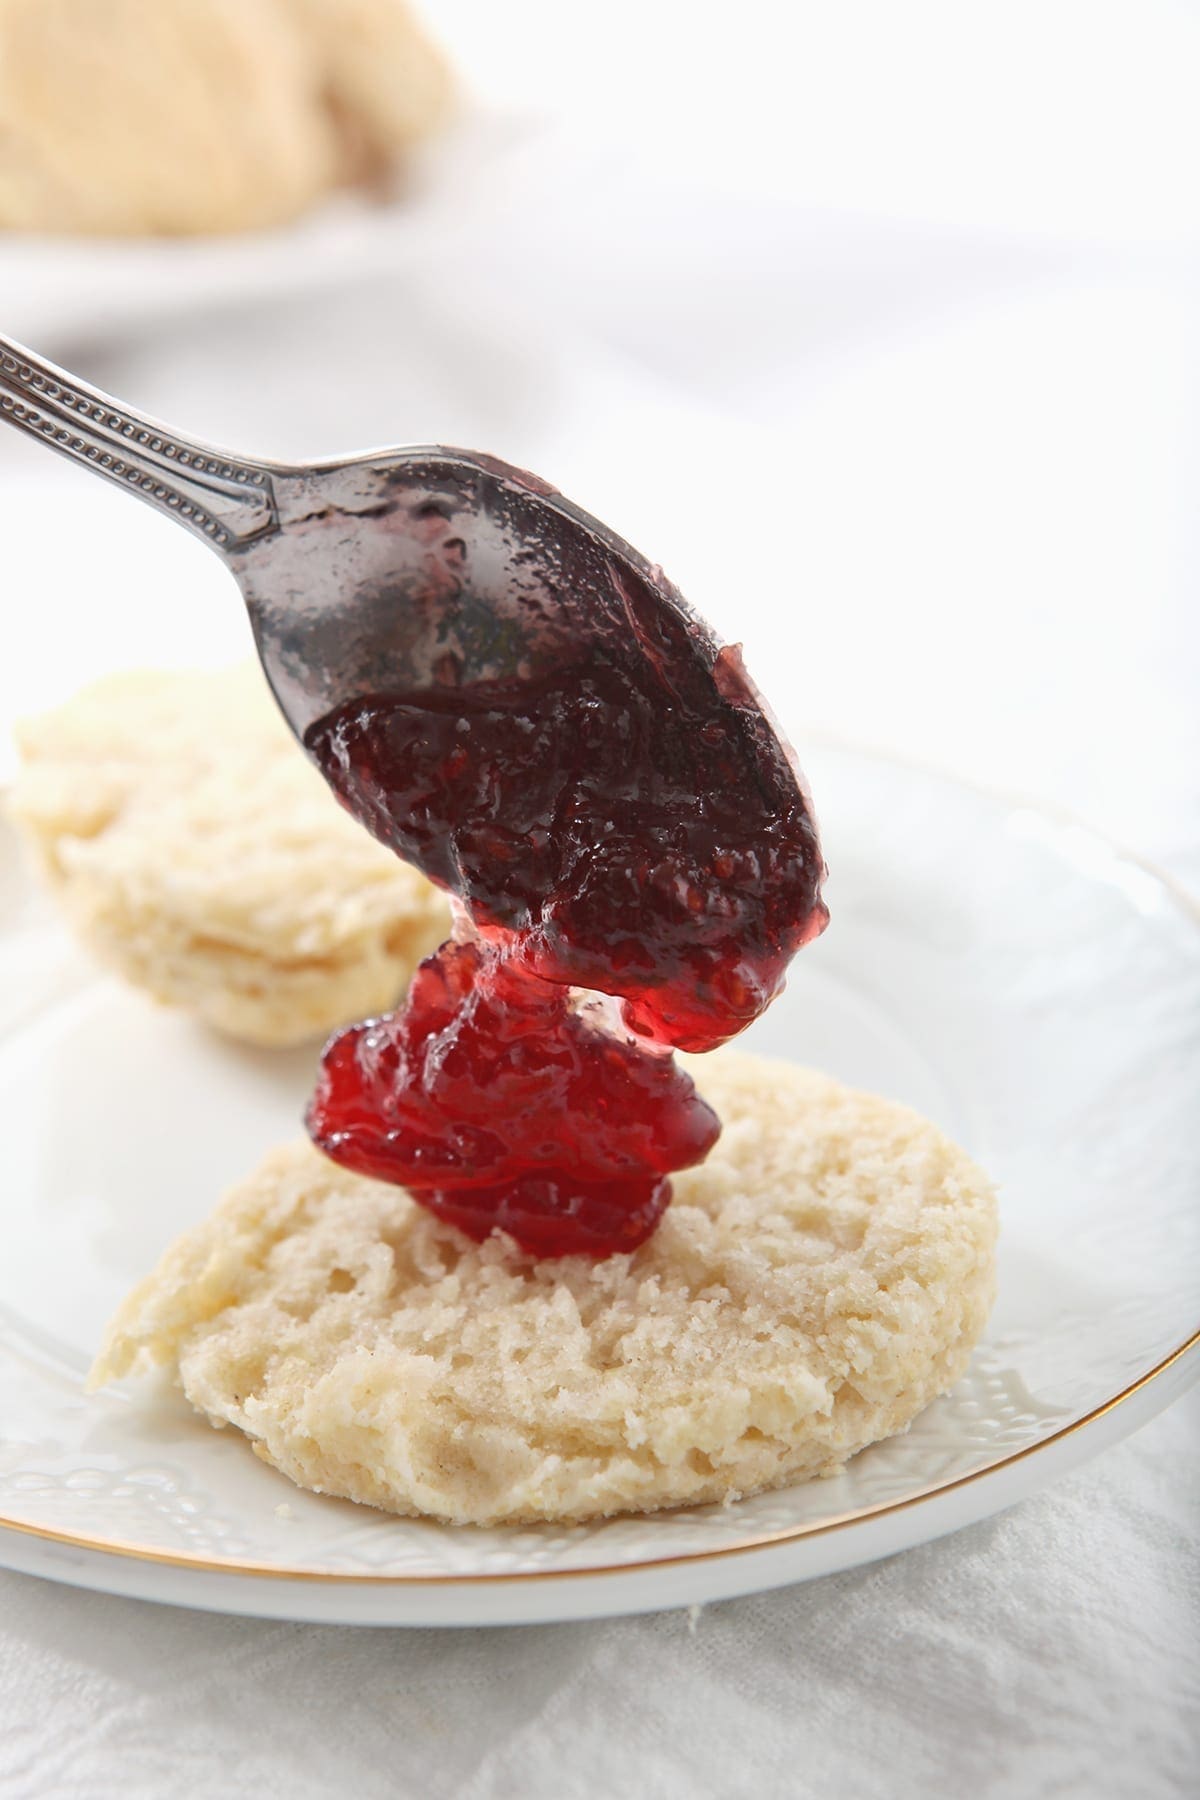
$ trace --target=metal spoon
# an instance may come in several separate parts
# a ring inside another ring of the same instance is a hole
[[[144,500],[209,543],[235,577],[248,609],[263,668],[288,722],[301,741],[315,723],[362,694],[534,675],[607,630],[616,630],[658,660],[689,654],[713,669],[720,645],[662,574],[615,534],[536,477],[486,455],[437,446],[400,447],[306,465],[291,465],[229,454],[158,423],[0,335],[0,418]]]
[[[233,573],[247,605],[262,664],[288,723],[358,820],[462,900],[489,930],[515,934],[541,977],[622,996],[629,1028],[680,1048],[708,1049],[745,1028],[779,990],[792,953],[825,926],[820,843],[798,768],[731,647],[722,647],[663,576],[622,540],[537,478],[487,456],[439,447],[398,448],[305,467],[246,460],[184,438],[0,338],[0,417],[136,494],[205,539]]]

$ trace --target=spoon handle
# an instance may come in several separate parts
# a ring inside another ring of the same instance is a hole
[[[0,335],[0,418],[133,493],[203,538],[220,553],[230,555],[277,528],[278,520],[270,471],[265,467],[236,458],[170,430]]]

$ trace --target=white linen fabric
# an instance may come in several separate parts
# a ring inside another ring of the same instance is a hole
[[[651,553],[746,654],[793,738],[833,730],[1067,807],[1200,888],[1200,536],[1194,495],[1200,490],[1200,17],[1172,0],[962,0],[744,2],[733,14],[613,0],[595,17],[552,0],[503,7],[463,0],[437,20],[488,105],[515,113],[504,153],[472,170],[431,162],[419,208],[305,228],[321,269],[298,281],[293,250],[207,246],[191,305],[177,247],[97,250],[89,290],[66,291],[62,247],[0,247],[0,320],[120,395],[217,441],[286,457],[403,440],[472,443],[540,471]],[[487,1632],[360,1632],[190,1615],[0,1574],[0,1800],[322,1795],[492,1797],[959,1796],[1162,1800],[1190,1792],[1200,1749],[1200,1396],[1193,1394],[1099,1461],[1000,1518],[874,1567],[688,1615]],[[244,639],[231,594],[204,620],[90,609],[86,545],[23,546],[4,509],[5,484],[44,475],[67,500],[84,480],[8,433],[0,444],[0,508],[6,593],[37,576],[0,659],[0,723],[103,667],[237,652]]]

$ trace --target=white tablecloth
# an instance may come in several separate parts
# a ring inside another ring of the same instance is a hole
[[[1200,887],[1198,675],[1200,316],[1200,30],[1194,13],[1161,0],[826,6],[752,1],[725,18],[617,1],[591,19],[549,2],[501,8],[462,3],[444,21],[490,104],[516,117],[489,170],[434,170],[424,201],[385,230],[348,228],[345,267],[288,268],[288,294],[273,295],[269,269],[207,255],[193,308],[175,267],[154,294],[108,259],[97,291],[44,298],[60,266],[0,251],[11,326],[128,398],[220,441],[296,455],[400,439],[475,443],[542,471],[659,559],[727,635],[741,638],[794,736],[830,728],[1065,805]],[[273,1795],[554,1796],[1048,1796],[1152,1800],[1186,1793],[1197,1763],[1200,1397],[1194,1394],[1092,1466],[1005,1516],[879,1566],[701,1614],[492,1632],[357,1632],[187,1615],[0,1574],[0,1798]],[[25,669],[0,671],[0,716],[137,649],[116,617],[98,631],[81,592],[73,633],[27,616]],[[31,447],[0,443],[0,482],[40,467]],[[800,612],[805,653],[779,667],[780,620]],[[168,595],[151,658],[181,640]]]
[[[1197,1399],[1195,1393],[1086,1471],[1001,1517],[887,1562],[776,1594],[639,1620],[481,1631],[382,1632],[224,1619],[73,1592],[14,1575],[0,1576],[0,1794],[7,1800],[124,1800],[128,1798],[315,1800],[346,1794],[366,1800],[603,1800],[626,1795],[656,1800],[825,1800],[977,1795],[996,1800],[1155,1800],[1191,1794],[1196,1765]]]

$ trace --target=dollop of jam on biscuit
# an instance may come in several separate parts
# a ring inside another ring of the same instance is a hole
[[[719,1121],[669,1055],[650,1054],[611,1033],[574,1006],[569,988],[531,974],[510,956],[480,943],[450,942],[419,967],[403,1010],[338,1033],[327,1048],[307,1122],[325,1153],[359,1172],[402,1184],[428,1208],[479,1240],[499,1225],[536,1255],[605,1254],[634,1247],[652,1231],[669,1199],[668,1173],[703,1160],[719,1135]]]

